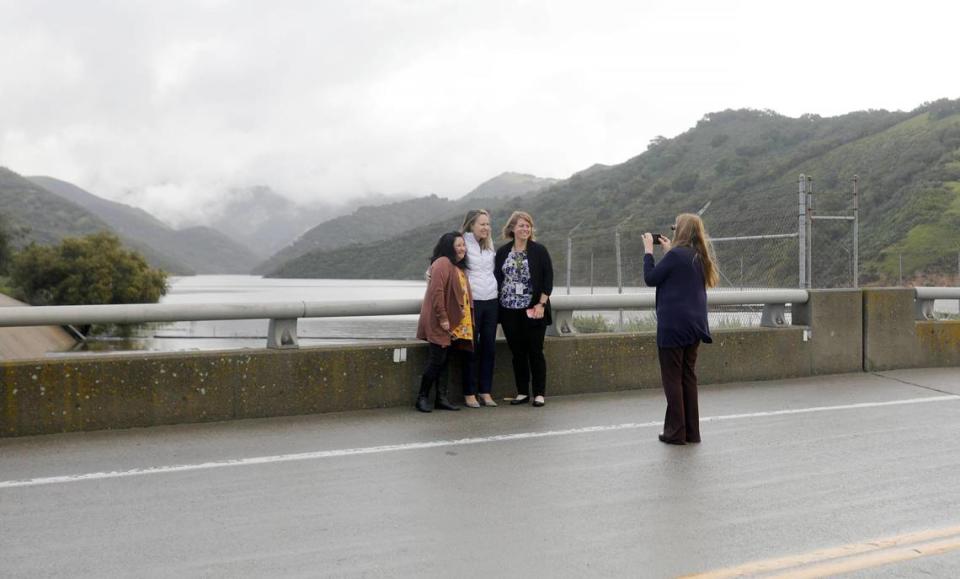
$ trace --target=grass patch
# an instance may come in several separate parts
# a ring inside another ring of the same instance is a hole
[[[591,316],[574,316],[574,326],[578,332],[586,334],[603,333],[609,333],[614,331],[615,327],[608,322],[603,316],[598,314]]]

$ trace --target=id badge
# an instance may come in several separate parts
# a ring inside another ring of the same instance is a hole
[[[525,286],[523,283],[519,282],[515,283],[515,294],[520,295],[524,294]]]

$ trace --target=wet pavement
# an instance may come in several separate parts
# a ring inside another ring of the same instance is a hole
[[[707,572],[807,554],[807,568],[822,563],[821,551],[942,528],[942,551],[898,562],[892,549],[875,556],[873,568],[849,558],[852,576],[960,576],[960,368],[895,371],[713,386],[700,389],[703,444],[678,447],[656,441],[665,404],[657,391],[549,398],[546,408],[502,406],[423,415],[410,408],[0,440],[0,576],[167,576],[666,577]]]

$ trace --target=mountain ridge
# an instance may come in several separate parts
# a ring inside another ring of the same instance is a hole
[[[576,248],[572,268],[574,283],[588,283],[591,256],[595,257],[597,284],[615,281],[613,231],[620,225],[623,236],[626,283],[640,284],[640,232],[664,227],[676,214],[712,203],[704,216],[714,237],[797,232],[797,175],[815,175],[817,210],[826,213],[850,212],[850,178],[860,175],[862,281],[869,283],[889,283],[894,273],[890,256],[899,251],[916,255],[917,267],[944,268],[949,260],[956,264],[956,248],[950,255],[946,248],[960,246],[960,100],[941,99],[908,111],[857,111],[834,117],[808,115],[792,118],[767,110],[741,109],[708,113],[690,129],[673,138],[654,138],[646,151],[614,166],[594,165],[544,189],[528,199],[509,201],[493,215],[496,229],[515,206],[533,213],[541,240],[552,248],[556,272],[566,269],[565,237],[576,226]],[[453,221],[447,219],[386,240],[351,248],[352,253],[362,253],[369,267],[347,269],[344,250],[310,253],[274,274],[297,277],[395,277],[415,279],[422,275],[422,255]],[[796,239],[749,244],[737,242],[717,248],[730,286],[740,277],[758,284],[785,286],[797,285]],[[850,229],[818,221],[814,237],[815,279],[826,285],[849,281]]]

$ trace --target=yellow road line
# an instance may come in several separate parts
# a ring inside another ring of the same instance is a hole
[[[960,549],[960,537],[954,537],[950,539],[906,547],[885,550],[855,557],[820,564],[791,571],[775,576],[782,579],[806,579],[817,578],[867,569],[919,558],[938,555]]]
[[[758,575],[805,565],[813,565],[827,561],[902,547],[960,535],[960,525],[945,528],[921,531],[880,539],[812,551],[808,553],[787,556],[752,562],[736,566],[703,573],[685,576],[684,579],[722,579]],[[951,546],[954,541],[960,546],[960,537],[950,541],[940,542]],[[925,552],[925,556],[939,553]],[[912,549],[907,552],[915,553]],[[945,552],[954,549],[948,548]]]

